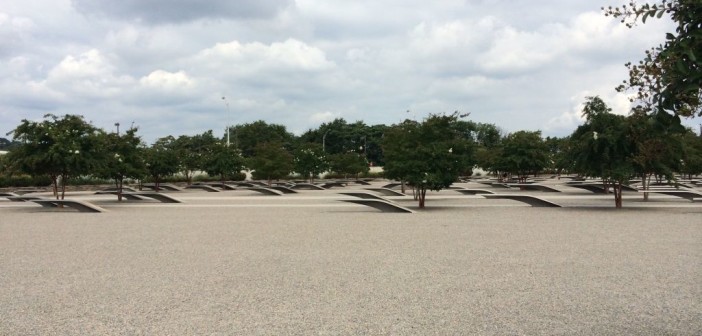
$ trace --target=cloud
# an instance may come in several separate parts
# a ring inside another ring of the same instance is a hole
[[[70,55],[65,57],[61,62],[49,71],[47,79],[40,84],[50,89],[77,97],[85,97],[100,98],[115,97],[122,93],[124,89],[131,87],[136,80],[126,75],[121,75],[117,73],[115,68],[108,58],[96,49],[92,49],[77,56]]]
[[[13,16],[0,12],[0,42],[0,59],[12,55],[20,46],[24,46],[28,37],[35,28],[35,24],[30,18]]]
[[[110,0],[71,0],[77,11],[90,15],[97,15],[119,20],[135,21],[147,24],[181,23],[203,19],[261,19],[273,17],[285,8],[292,4],[291,0],[210,0],[206,1],[196,0],[122,0],[118,1]]]
[[[179,71],[175,73],[169,72],[162,70],[157,70],[140,79],[140,84],[145,87],[157,90],[170,91],[186,90],[194,86],[193,80],[183,71]]]

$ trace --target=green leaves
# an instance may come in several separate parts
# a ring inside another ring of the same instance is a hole
[[[399,125],[394,125],[386,131],[383,142],[383,148],[385,153],[386,163],[384,170],[387,177],[407,181],[420,191],[420,208],[424,203],[423,196],[427,190],[441,190],[451,185],[466,168],[471,168],[474,164],[472,139],[466,139],[460,123],[458,121],[458,113],[450,115],[432,115],[420,124],[414,121],[407,120]]]

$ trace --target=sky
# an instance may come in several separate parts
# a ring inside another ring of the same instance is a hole
[[[654,20],[631,29],[603,15],[599,7],[624,4],[618,0],[357,0],[0,0],[0,137],[11,131],[24,119],[40,121],[45,114],[78,114],[107,132],[134,126],[147,143],[168,135],[194,135],[210,130],[222,136],[227,126],[260,120],[285,126],[296,135],[340,117],[350,122],[393,125],[407,118],[421,120],[431,114],[458,112],[470,113],[468,120],[498,125],[506,133],[522,130],[541,130],[545,136],[568,136],[580,123],[584,97],[598,95],[617,113],[626,114],[631,109],[626,95],[613,89],[628,77],[624,63],[642,59],[645,50],[661,43],[672,26],[668,20]],[[688,125],[699,125],[699,120],[687,120]]]

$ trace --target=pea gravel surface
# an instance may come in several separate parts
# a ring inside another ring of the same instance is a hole
[[[477,197],[427,200],[428,209],[410,214],[387,213],[325,197],[332,192],[299,196],[216,196],[196,192],[176,195],[185,201],[175,205],[93,199],[109,212],[95,214],[46,210],[37,206],[0,201],[0,335],[623,335],[702,335],[702,207],[600,208],[533,208],[502,202],[490,203]]]

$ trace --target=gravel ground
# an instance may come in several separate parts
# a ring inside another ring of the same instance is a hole
[[[102,198],[93,200],[110,212],[95,214],[50,212],[36,206],[0,201],[0,335],[397,335],[702,335],[702,207],[652,207],[617,210],[604,208],[530,208],[499,200],[489,204],[477,197],[466,197],[465,204],[448,191],[428,201],[430,209],[412,214],[387,214],[365,207],[326,199],[330,192],[308,192],[301,196],[270,197],[231,193],[187,192],[178,196],[187,202],[180,205],[128,202],[121,204]]]

